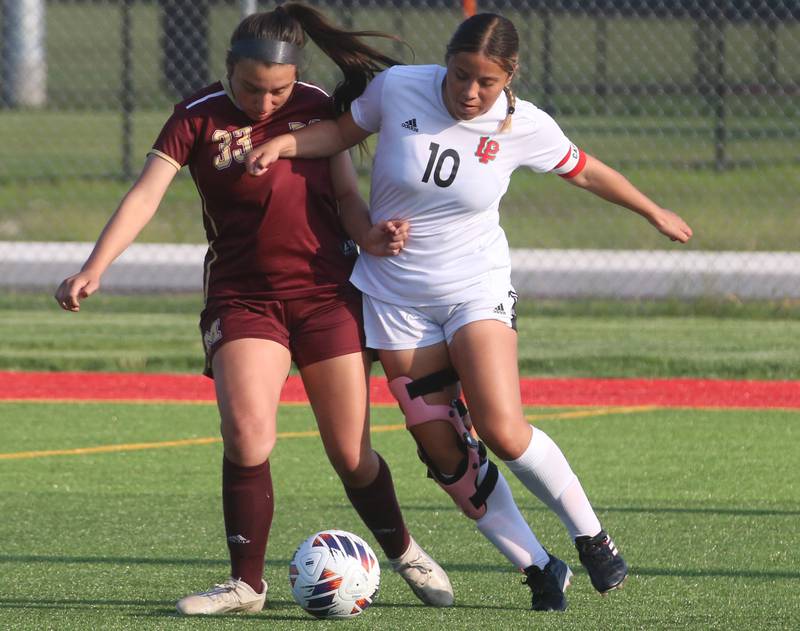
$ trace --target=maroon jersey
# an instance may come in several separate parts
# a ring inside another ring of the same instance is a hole
[[[173,114],[164,126],[151,152],[175,164],[177,168],[187,164],[202,199],[204,224],[209,246],[205,261],[204,284],[206,298],[243,296],[276,299],[287,299],[311,295],[321,290],[346,285],[355,260],[356,251],[339,222],[337,205],[332,186],[328,159],[283,159],[272,165],[265,175],[255,178],[245,173],[244,160],[247,151],[271,138],[333,115],[331,99],[320,88],[297,82],[287,102],[265,121],[253,121],[234,104],[229,87],[218,81],[176,105]]]

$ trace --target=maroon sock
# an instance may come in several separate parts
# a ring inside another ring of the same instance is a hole
[[[249,584],[257,593],[261,593],[266,547],[274,511],[273,493],[269,462],[249,467],[240,466],[223,457],[222,493],[225,528],[231,563],[231,576],[242,580]]]
[[[390,471],[384,460],[377,453],[379,461],[379,469],[375,480],[365,487],[361,488],[353,488],[345,485],[346,494],[363,521],[372,533],[388,558],[396,558],[402,555],[408,547],[411,539],[404,522],[401,510],[397,501]]]

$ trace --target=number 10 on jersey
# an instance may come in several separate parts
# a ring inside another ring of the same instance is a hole
[[[439,154],[440,144],[431,142],[429,147],[430,155],[422,180],[426,184],[429,180],[432,173],[433,175],[433,180],[436,185],[443,188],[451,185],[456,177],[460,163],[460,155],[453,149],[446,149]],[[449,168],[449,174],[443,178],[443,171]]]

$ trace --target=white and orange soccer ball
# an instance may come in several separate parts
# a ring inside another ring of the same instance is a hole
[[[355,617],[360,614],[372,603],[378,592],[380,580],[380,567],[375,553],[363,539],[349,532],[338,530],[325,530],[312,535],[297,548],[289,567],[289,579],[294,599],[306,612],[320,619]]]

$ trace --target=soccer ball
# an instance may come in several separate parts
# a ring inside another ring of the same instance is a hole
[[[289,567],[289,579],[294,599],[308,613],[318,618],[350,618],[358,615],[370,605],[378,592],[380,580],[380,568],[375,553],[363,539],[349,532],[338,530],[325,530],[312,535],[297,548]]]

